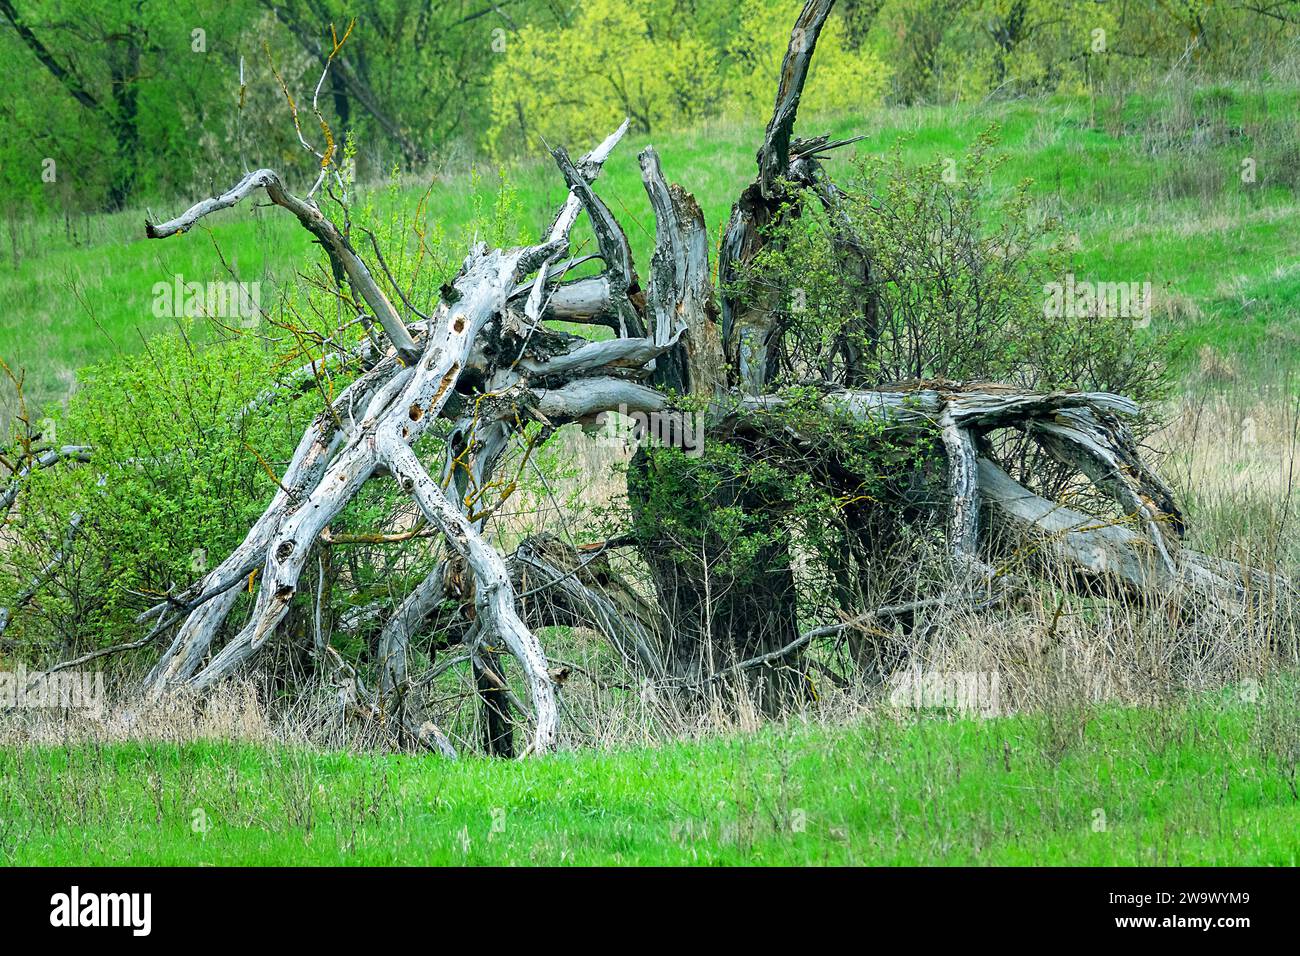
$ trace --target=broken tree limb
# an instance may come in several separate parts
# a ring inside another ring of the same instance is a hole
[[[978,542],[979,494],[976,472],[976,454],[974,441],[970,431],[957,424],[950,409],[945,409],[940,418],[939,425],[947,457],[949,494],[951,499],[951,511],[949,545],[954,556],[960,563],[976,560]]]
[[[205,216],[234,206],[259,189],[264,189],[272,202],[292,212],[307,231],[317,238],[338,271],[346,275],[353,286],[373,311],[399,356],[409,364],[417,360],[420,351],[393,305],[376,282],[365,264],[346,238],[324,214],[313,200],[302,200],[288,191],[277,173],[270,169],[261,169],[250,173],[227,192],[201,201],[174,219],[158,224],[146,222],[146,236],[151,239],[164,238],[186,231]]]
[[[917,382],[917,387],[876,390],[829,390],[822,400],[828,412],[872,421],[888,429],[934,429],[942,439],[948,462],[952,515],[948,542],[956,555],[973,557],[983,544],[978,532],[981,501],[1005,523],[1044,545],[1055,567],[1072,568],[1086,577],[1103,578],[1134,591],[1166,590],[1176,583],[1213,598],[1239,600],[1245,592],[1239,580],[1264,581],[1259,571],[1222,564],[1176,546],[1183,520],[1169,490],[1142,461],[1132,437],[1115,415],[1138,413],[1135,403],[1111,393],[1025,392],[1001,385],[945,383],[940,388]],[[1077,469],[1130,514],[1124,522],[1084,514],[1038,496],[1015,482],[994,461],[976,455],[974,438],[991,429],[1017,427],[1040,440],[1053,456]],[[785,405],[780,395],[742,396],[714,420],[731,428],[744,424],[746,416],[769,414]]]
[[[653,341],[669,353],[656,363],[653,381],[659,388],[711,398],[725,388],[725,369],[709,264],[709,241],[703,214],[694,198],[679,186],[665,181],[657,154],[648,146],[639,156],[643,182],[656,218],[656,246],[650,262],[650,275],[645,301],[648,314],[653,321]]]
[[[602,200],[596,195],[584,173],[572,163],[566,151],[561,146],[552,151],[555,160],[571,191],[588,215],[602,259],[606,266],[605,275],[609,285],[613,308],[619,320],[619,334],[624,337],[640,337],[645,335],[644,324],[629,298],[638,292],[638,281],[632,262],[631,250],[622,228]]]
[[[558,721],[554,685],[549,675],[544,654],[535,637],[519,617],[508,570],[500,554],[484,540],[461,510],[450,503],[407,445],[390,432],[381,432],[377,439],[381,454],[401,487],[414,498],[429,519],[443,531],[451,545],[464,557],[474,574],[476,605],[480,616],[511,650],[523,669],[535,710],[534,751],[545,752],[553,749],[556,742]]]
[[[770,200],[777,196],[776,182],[788,169],[790,144],[798,108],[819,34],[834,5],[834,0],[808,0],[797,18],[781,68],[775,108],[758,155],[759,183],[762,196]]]
[[[1150,537],[1135,530],[1129,524],[1096,518],[1036,495],[1012,479],[1003,469],[987,458],[978,459],[979,485],[988,511],[1001,530],[1012,532],[1015,540],[1034,543],[1033,559],[1045,573],[1064,571],[1134,593],[1168,597],[1184,589],[1217,601],[1240,601],[1246,594],[1241,584],[1213,570],[1204,558],[1189,551],[1180,552],[1178,565],[1170,570]]]

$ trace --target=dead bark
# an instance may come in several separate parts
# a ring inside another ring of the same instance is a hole
[[[786,416],[788,398],[770,389],[780,358],[781,308],[738,299],[729,284],[762,247],[764,227],[792,194],[783,183],[809,187],[834,216],[840,197],[820,166],[820,155],[841,143],[793,139],[794,118],[816,39],[831,0],[809,0],[801,14],[782,70],[781,87],[758,160],[758,176],[734,206],[720,254],[721,324],[710,274],[706,223],[692,196],[666,180],[653,148],[640,154],[642,176],[655,216],[655,247],[643,291],[623,229],[592,186],[627,124],[575,163],[561,147],[552,154],[570,192],[541,242],[509,250],[474,247],[438,305],[398,312],[346,238],[310,199],[298,199],[270,169],[251,173],[232,189],[146,231],[152,239],[175,235],[259,190],[294,214],[373,312],[387,340],[369,351],[366,368],[306,429],[275,494],[239,546],[202,579],[140,616],[159,634],[180,626],[144,683],[155,696],[179,684],[207,689],[252,662],[274,636],[300,592],[300,580],[328,525],[370,479],[393,480],[446,546],[445,558],[401,602],[378,636],[376,693],[370,694],[322,633],[316,658],[350,669],[362,711],[407,728],[410,645],[445,594],[449,566],[466,569],[462,599],[474,620],[457,661],[469,661],[484,708],[485,745],[490,752],[514,753],[514,718],[525,710],[497,654],[504,649],[516,660],[533,721],[527,752],[549,751],[558,742],[558,690],[535,630],[554,623],[590,628],[612,643],[629,669],[675,693],[691,693],[725,678],[757,674],[763,706],[772,711],[800,697],[807,651],[824,629],[800,629],[794,563],[787,539],[774,533],[754,557],[752,578],[718,581],[714,572],[729,543],[705,533],[700,555],[684,560],[667,540],[635,539],[654,581],[655,603],[612,573],[604,557],[535,536],[506,556],[489,542],[486,529],[502,499],[492,490],[495,468],[528,420],[542,422],[544,439],[566,423],[591,424],[607,412],[678,413],[685,397],[705,406],[708,440],[730,442],[755,458],[798,446],[797,466],[827,483],[862,479]],[[1244,591],[1223,566],[1179,547],[1184,522],[1169,490],[1145,464],[1122,419],[1138,410],[1128,399],[1105,393],[1032,393],[994,384],[922,382],[867,388],[871,356],[856,356],[843,382],[820,381],[820,415],[875,422],[893,442],[932,443],[945,474],[947,539],[953,569],[965,583],[988,584],[1002,573],[1000,543],[1010,533],[1037,542],[1043,570],[1097,577],[1096,554],[1104,555],[1102,574],[1138,592],[1176,584],[1218,602],[1240,601]],[[1018,428],[1114,502],[1122,517],[1084,516],[1017,485],[985,452],[989,433]],[[580,213],[592,222],[602,272],[567,280],[576,264],[568,237]],[[762,498],[738,481],[716,491],[706,506],[738,508],[779,525]],[[642,508],[656,479],[654,451],[641,450],[631,467],[633,509]],[[441,417],[453,423],[437,463],[418,456],[419,441]],[[550,318],[604,325],[616,336],[593,342],[547,326]],[[854,273],[869,283],[868,262],[846,225],[843,252]],[[253,592],[252,609],[242,623],[228,621],[245,589]],[[902,620],[913,601],[873,612]],[[439,732],[425,736],[439,750],[451,749]],[[865,548],[854,560],[890,560]],[[868,300],[860,317],[869,333],[872,311]]]
[[[652,383],[658,388],[710,398],[721,393],[726,387],[725,367],[709,265],[709,242],[703,214],[692,196],[676,184],[666,184],[656,152],[649,146],[639,155],[643,180],[656,219],[656,250],[653,256],[645,306],[653,322],[653,343],[669,350],[656,361]]]
[[[403,361],[409,364],[419,359],[419,352],[405,324],[364,263],[346,238],[322,212],[314,201],[300,199],[286,190],[278,174],[269,169],[261,169],[248,174],[236,185],[220,196],[203,200],[175,219],[160,224],[146,223],[146,234],[150,239],[164,238],[186,231],[202,218],[216,211],[232,207],[258,189],[264,189],[272,202],[292,212],[307,231],[314,235],[325,250],[337,274],[345,274],[356,290],[369,306]]]

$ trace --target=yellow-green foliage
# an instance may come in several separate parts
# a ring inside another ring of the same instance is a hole
[[[770,113],[775,96],[781,62],[787,48],[799,5],[769,0],[744,0],[741,4],[741,28],[728,45],[725,89],[729,104],[749,115],[758,116]],[[800,108],[806,112],[861,110],[879,103],[885,92],[890,71],[878,56],[870,49],[850,50],[843,20],[833,15],[825,25],[817,42],[812,65]]]
[[[975,100],[991,95],[1014,95],[1037,91],[1083,91],[1089,80],[1098,81],[1115,68],[1117,53],[1121,59],[1132,55],[1135,39],[1132,27],[1121,30],[1118,10],[1087,0],[904,0],[884,0],[874,20],[867,40],[885,61],[894,65],[893,97],[905,102]]]
[[[535,150],[542,141],[569,145],[586,144],[607,134],[627,116],[636,132],[656,132],[729,111],[757,116],[770,111],[782,58],[801,4],[787,0],[746,0],[737,7],[719,6],[719,13],[737,20],[729,38],[724,38],[707,16],[673,17],[652,0],[592,0],[583,4],[567,27],[547,29],[529,25],[507,40],[503,58],[492,73],[490,146],[494,151]],[[833,16],[819,40],[804,103],[810,111],[858,109],[880,102],[889,73],[874,51],[849,49],[843,21]]]

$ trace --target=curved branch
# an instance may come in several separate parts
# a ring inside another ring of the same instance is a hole
[[[507,567],[500,554],[483,539],[469,519],[451,502],[424,468],[408,445],[392,430],[381,430],[377,438],[379,453],[403,490],[410,494],[428,518],[444,532],[448,541],[466,561],[474,574],[476,606],[481,617],[490,624],[519,662],[527,679],[536,714],[533,745],[534,752],[553,750],[557,739],[558,712],[556,706],[556,689],[547,669],[546,659],[536,638],[519,617]]]
[[[309,232],[318,239],[338,272],[346,274],[353,286],[370,307],[403,361],[410,365],[418,360],[420,351],[403,321],[364,263],[348,241],[312,200],[302,200],[288,192],[278,174],[271,169],[261,169],[250,173],[226,193],[200,201],[176,218],[157,224],[146,222],[146,235],[153,240],[185,232],[206,215],[234,206],[258,189],[264,189],[272,202],[292,212]]]

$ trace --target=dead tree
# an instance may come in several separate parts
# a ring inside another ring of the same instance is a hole
[[[656,605],[603,567],[604,547],[590,553],[539,538],[504,556],[484,536],[492,509],[479,499],[526,421],[542,422],[547,436],[566,423],[589,425],[607,412],[673,413],[687,396],[705,404],[708,435],[767,449],[773,440],[802,441],[779,416],[785,398],[770,389],[784,334],[779,308],[729,297],[728,282],[763,246],[766,226],[804,186],[836,217],[840,199],[819,158],[838,143],[792,136],[810,59],[833,0],[809,0],[800,15],[783,65],[776,106],[758,155],[758,175],[737,200],[720,250],[721,297],[711,282],[706,224],[691,194],[666,180],[653,147],[640,153],[642,179],[656,218],[654,250],[643,286],[622,227],[594,188],[603,164],[622,138],[626,124],[576,161],[561,147],[552,156],[570,191],[550,228],[536,244],[506,249],[473,248],[429,316],[390,301],[361,255],[313,199],[295,196],[278,173],[263,168],[169,221],[147,224],[149,238],[170,238],[260,192],[296,217],[359,296],[385,340],[364,369],[306,429],[272,499],[239,546],[199,580],[142,615],[169,643],[146,678],[147,692],[158,696],[179,685],[205,689],[250,665],[277,635],[324,529],[369,480],[393,482],[442,536],[469,583],[460,592],[474,611],[464,648],[489,713],[488,748],[513,753],[510,724],[521,707],[532,716],[528,752],[551,750],[557,739],[557,683],[535,630],[550,623],[583,623],[605,636],[632,668],[666,687],[697,691],[724,676],[785,661],[794,673],[813,633],[799,631],[789,557],[774,545],[759,581],[720,597],[666,554],[640,543],[655,581]],[[1144,463],[1123,420],[1138,410],[1126,397],[1103,393],[1028,393],[997,385],[925,381],[880,387],[863,379],[861,357],[845,351],[845,379],[822,384],[824,414],[886,424],[893,434],[936,440],[946,470],[948,547],[955,575],[982,588],[998,577],[996,543],[1008,535],[1040,541],[1042,561],[1136,592],[1184,586],[1216,602],[1238,600],[1244,585],[1237,571],[1180,548],[1182,517],[1169,491]],[[1126,520],[1106,523],[1046,500],[1018,485],[990,454],[986,435],[1017,428],[1113,501]],[[368,700],[374,714],[401,713],[410,643],[448,590],[444,562],[405,598],[379,636],[382,678]],[[590,220],[603,270],[573,279],[569,235],[580,213]],[[870,342],[874,310],[865,248],[845,223],[840,250],[865,288],[860,317]],[[441,462],[423,461],[414,448],[439,418],[454,423]],[[615,336],[595,342],[553,329],[550,320],[606,326]],[[497,648],[518,661],[526,702],[503,680]],[[246,620],[230,621],[239,593],[255,571],[258,590]],[[425,728],[442,750],[446,738]]]

